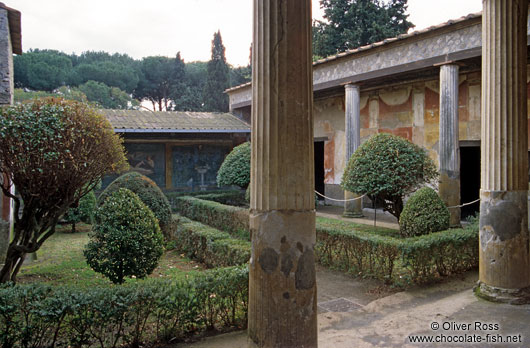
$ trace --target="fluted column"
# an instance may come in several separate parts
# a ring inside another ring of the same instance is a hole
[[[0,74],[2,77],[0,80],[0,105],[9,105],[13,104],[14,92],[14,86],[13,55],[9,24],[8,11],[4,8],[0,8]],[[4,264],[8,246],[10,241],[10,208],[11,200],[3,195],[0,189],[0,265]],[[8,177],[0,173],[5,178],[0,178],[0,183]]]
[[[460,204],[460,166],[459,143],[458,91],[459,85],[459,69],[458,65],[452,64],[447,64],[440,67],[440,105],[439,138],[439,154],[440,174],[439,193],[441,198],[449,208]],[[450,226],[460,226],[460,208],[450,208]]]
[[[360,86],[349,84],[345,86],[345,128],[346,150],[346,158],[345,163],[347,163],[354,152],[356,151],[360,144]],[[362,217],[362,199],[357,200],[344,203],[344,211],[343,215],[346,217]],[[345,200],[353,199],[359,197],[357,194],[346,191],[345,190],[344,195]]]
[[[526,78],[526,70],[527,0],[484,0],[483,5],[482,41],[482,117],[481,140],[481,196],[480,215],[479,276],[480,280],[477,295],[491,300],[516,303],[526,302],[530,301],[530,263],[527,207],[528,169]]]
[[[312,95],[311,28],[311,0],[254,0],[254,34],[253,47],[251,200],[250,223],[252,239],[252,254],[250,262],[249,305],[249,336],[253,344],[262,347],[317,347],[317,316],[315,262],[314,248],[316,239],[315,231]]]

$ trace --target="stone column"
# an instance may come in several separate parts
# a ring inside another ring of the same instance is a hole
[[[451,206],[456,206],[460,204],[460,169],[459,136],[458,99],[459,77],[459,67],[454,64],[447,64],[440,67],[440,106],[439,129],[439,156],[440,174],[439,193],[441,198],[449,208]],[[460,208],[450,208],[450,226],[460,226]]]
[[[268,347],[317,347],[317,308],[314,247],[316,239],[315,230],[312,95],[311,24],[311,0],[254,0],[252,107],[251,205],[250,212],[250,225],[252,240],[252,253],[250,264],[248,331],[251,346]]]
[[[345,86],[345,127],[346,149],[346,159],[345,163],[347,163],[352,155],[360,145],[360,86],[349,84]],[[343,216],[348,217],[362,217],[362,199],[357,200],[344,203],[344,211]],[[346,200],[356,198],[360,196],[344,190],[344,199]]]
[[[479,264],[479,285],[476,290],[479,296],[496,301],[516,303],[530,302],[530,261],[527,205],[528,173],[526,66],[527,0],[484,0],[483,5],[482,34],[482,108],[481,147],[481,186]]]
[[[0,8],[0,105],[9,105],[13,103],[14,91],[13,55],[8,18],[8,11],[4,8]],[[5,199],[0,189],[0,199],[2,208],[0,212],[0,265],[3,265],[5,260],[7,249],[10,239],[10,225],[9,220],[10,208],[10,200]],[[0,182],[4,182],[3,181],[0,177]]]

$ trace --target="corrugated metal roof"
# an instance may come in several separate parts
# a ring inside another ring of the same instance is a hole
[[[200,112],[167,112],[140,110],[119,110],[101,109],[102,114],[109,120],[113,127],[118,132],[147,132],[151,133],[156,132],[166,133],[170,132],[181,133],[185,132],[194,133],[202,133],[206,132],[219,133],[250,133],[250,125],[230,113]]]

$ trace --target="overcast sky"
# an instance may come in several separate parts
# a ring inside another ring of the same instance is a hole
[[[24,52],[31,48],[54,49],[69,53],[79,53],[90,50],[125,53],[135,58],[158,55],[173,56],[179,51],[186,62],[198,60],[206,61],[210,59],[211,41],[215,31],[220,30],[226,50],[227,61],[234,66],[248,64],[250,46],[252,38],[252,0],[81,0],[3,0],[6,5],[22,12],[22,44]],[[481,11],[482,0],[409,0],[409,20],[416,25],[416,30]],[[318,0],[313,0],[313,17],[321,18]]]

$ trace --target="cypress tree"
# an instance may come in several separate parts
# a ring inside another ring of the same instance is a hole
[[[206,111],[211,111],[228,112],[228,97],[224,92],[229,86],[229,67],[226,62],[225,53],[225,48],[222,43],[221,33],[219,31],[214,34],[212,42],[212,52],[211,59],[208,63],[207,68],[207,80],[203,95]]]

